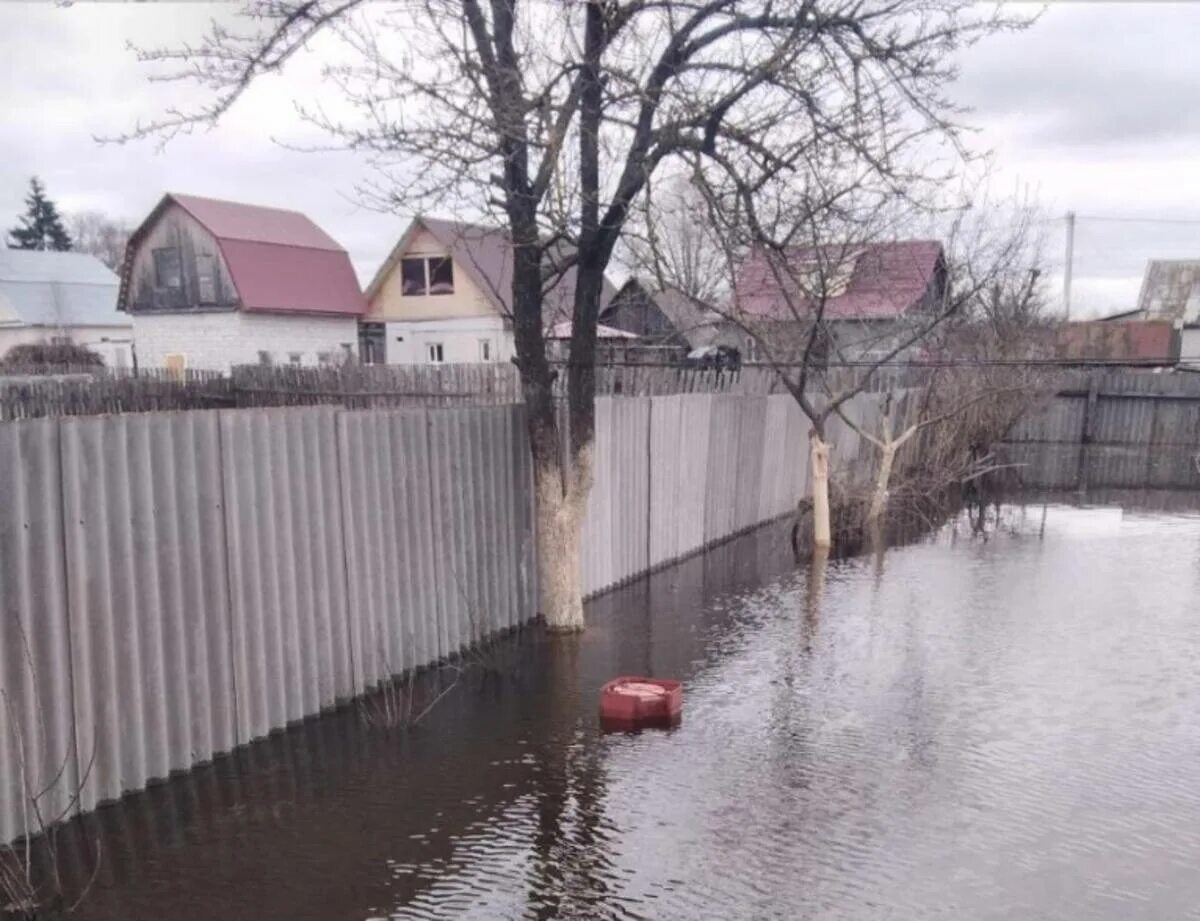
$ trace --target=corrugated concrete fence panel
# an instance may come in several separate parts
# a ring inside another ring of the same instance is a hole
[[[676,545],[677,557],[699,551],[706,543],[705,529],[708,485],[710,475],[709,462],[714,394],[689,394],[681,397],[680,435],[678,445],[679,484]]]
[[[1154,428],[1152,438],[1152,445],[1182,445],[1192,447],[1200,447],[1200,398],[1193,400],[1163,400],[1158,402],[1155,412]]]
[[[234,689],[228,638],[229,624],[219,434],[216,415],[197,411],[62,419],[63,484],[76,715],[81,763],[92,762],[80,800],[85,809],[205,760],[235,744]]]
[[[708,455],[707,493],[705,507],[704,545],[729,537],[736,529],[737,482],[739,454],[741,398],[724,394],[713,395]]]
[[[331,704],[351,689],[346,620],[344,545],[341,521],[335,409],[320,407],[303,409],[224,411],[220,414],[226,506],[235,683],[239,715],[239,742],[249,741]],[[329,647],[333,655],[312,661],[305,647]]]
[[[1006,436],[1006,440],[1016,442],[1033,442],[1078,441],[1081,435],[1086,401],[1083,397],[1060,397],[1047,400],[1045,404],[1022,416]]]
[[[649,498],[650,535],[649,564],[656,567],[683,554],[678,518],[682,514],[681,503],[683,491],[684,455],[686,451],[681,429],[685,396],[675,395],[654,397],[651,404],[651,456],[659,461],[650,467]]]
[[[63,514],[60,495],[59,431],[56,419],[0,424],[0,612],[0,687],[6,698],[0,705],[0,844],[37,827],[31,813],[31,797],[45,790],[40,805],[44,814],[54,817],[68,809],[78,781],[75,753],[63,535]]]
[[[810,493],[809,477],[809,467],[811,456],[811,424],[794,399],[790,399],[788,411],[788,440],[794,460],[787,471],[790,475],[790,489],[795,501]]]
[[[398,542],[394,549],[393,564],[400,575],[400,595],[391,615],[399,619],[406,639],[403,667],[407,669],[423,666],[441,657],[437,551],[432,538],[435,533],[431,470],[430,465],[429,412],[421,410],[390,413],[391,455],[397,467],[393,472],[392,487]]]
[[[612,505],[612,528],[607,537],[610,544],[613,567],[602,587],[626,581],[649,568],[649,507],[650,449],[649,434],[651,407],[650,398],[635,398],[609,399],[613,404],[611,439],[608,452],[610,476],[609,498]]]
[[[1155,401],[1120,398],[1099,398],[1094,409],[1093,441],[1099,443],[1141,445],[1150,445],[1154,427]]]
[[[348,593],[348,626],[355,691],[360,692],[405,669],[408,644],[399,610],[405,607],[400,596],[409,581],[402,570],[404,561],[397,556],[403,510],[396,508],[394,481],[406,475],[393,451],[392,413],[366,411],[339,413],[337,419],[342,518]],[[422,446],[426,440],[423,411],[417,411],[421,423],[417,434]]]
[[[614,439],[613,426],[614,405],[612,398],[598,398],[595,402],[592,484],[581,537],[581,568],[582,590],[585,595],[593,594],[611,583],[615,565],[612,557],[613,499],[612,465],[610,459]]]
[[[760,496],[764,462],[763,457],[766,446],[766,422],[767,398],[761,396],[737,397],[739,404],[739,426],[737,471],[733,481],[736,489],[735,506],[735,529],[741,531],[759,524],[763,519],[760,515]]]
[[[791,395],[775,395],[766,398],[764,413],[764,433],[762,449],[758,514],[757,521],[765,521],[784,514],[793,507],[794,500],[791,494],[791,479],[789,467],[795,462],[790,437],[788,403],[795,403]]]
[[[438,556],[440,595],[446,642],[442,655],[451,655],[489,634],[511,625],[528,608],[521,580],[517,576],[533,541],[512,539],[510,497],[518,478],[512,464],[514,440],[525,437],[521,416],[507,407],[452,410],[430,414],[430,468],[433,479],[434,518],[438,521],[434,543],[441,549]]]

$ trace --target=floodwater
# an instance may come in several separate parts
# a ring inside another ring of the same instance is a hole
[[[907,919],[1200,919],[1200,516],[1175,497],[1115,495],[1104,505],[1033,504],[992,509],[980,534],[964,516],[918,543],[874,557],[831,562],[822,574],[793,566],[781,532],[765,530],[598,600],[589,609],[591,628],[580,640],[552,640],[530,629],[480,656],[415,728],[368,727],[358,708],[321,718],[102,811],[77,828],[100,843],[102,869],[76,917],[133,921],[360,921],[389,918]],[[674,676],[685,680],[684,723],[674,731],[602,735],[596,721],[597,688],[621,672]],[[73,833],[63,854],[86,847]]]

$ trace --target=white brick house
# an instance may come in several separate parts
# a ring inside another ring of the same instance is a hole
[[[357,351],[358,321],[367,307],[346,251],[305,216],[297,212],[168,193],[130,239],[122,269],[119,308],[131,315],[139,365],[147,367],[224,370],[239,364],[290,364],[312,366],[336,361]]]

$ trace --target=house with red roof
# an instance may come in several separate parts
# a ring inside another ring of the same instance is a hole
[[[362,352],[364,361],[382,363],[458,363],[508,361],[515,355],[511,301],[513,249],[508,230],[498,227],[420,216],[411,222],[377,272],[366,291],[368,310],[362,326]],[[573,308],[575,269],[568,269],[548,282],[544,295],[543,324],[548,340],[568,336]],[[615,293],[606,280],[602,297],[602,310]],[[609,335],[626,338],[620,330],[608,330]]]
[[[935,240],[871,242],[859,246],[797,247],[781,253],[756,248],[742,263],[735,279],[733,308],[739,320],[769,341],[779,341],[781,351],[788,351],[789,336],[798,342],[819,312],[825,332],[824,352],[854,361],[886,356],[940,308],[946,294],[947,274],[943,246]],[[750,343],[746,357],[756,358]]]
[[[357,353],[358,323],[367,306],[347,252],[306,215],[293,211],[168,192],[130,237],[120,275],[118,309],[132,316],[135,348],[141,366],[225,370],[236,364],[286,364],[310,366],[338,362]]]

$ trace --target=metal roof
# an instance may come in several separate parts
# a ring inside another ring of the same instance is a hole
[[[1138,310],[1148,319],[1181,320],[1186,323],[1200,319],[1200,260],[1149,260],[1138,299]]]
[[[65,326],[128,326],[130,321],[116,310],[118,287],[118,277],[94,257],[86,253],[11,249],[0,249],[0,325]]]
[[[935,279],[942,257],[942,245],[935,240],[872,243],[850,249],[846,247],[823,247],[824,259],[818,259],[819,252],[811,247],[797,247],[785,253],[786,266],[772,266],[772,258],[762,249],[755,249],[740,266],[735,284],[737,310],[752,316],[770,320],[788,321],[796,319],[781,288],[779,277],[790,278],[789,272],[804,272],[807,264],[827,263],[834,268],[847,267],[850,271],[840,292],[830,292],[825,301],[824,319],[829,320],[856,320],[891,319],[901,316],[921,302]],[[805,295],[798,286],[792,294],[794,306],[802,306]]]
[[[175,203],[198,221],[216,240],[229,271],[243,311],[305,313],[359,317],[366,312],[366,303],[347,252],[305,215],[295,211],[168,192],[134,234],[127,248],[126,268],[130,263],[137,245],[168,204]]]

